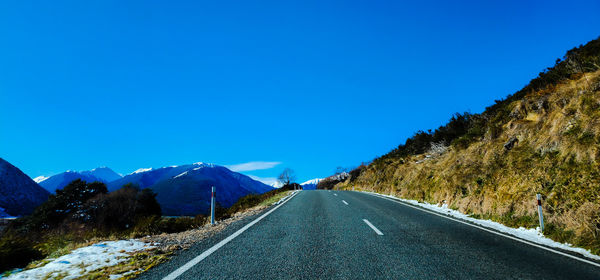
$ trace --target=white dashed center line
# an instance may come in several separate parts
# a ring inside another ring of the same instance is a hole
[[[334,193],[334,196],[336,196],[338,195]]]
[[[370,227],[379,235],[383,235],[383,233],[367,220],[365,219],[362,220]]]
[[[344,200],[341,201],[346,205],[348,205],[348,203]]]

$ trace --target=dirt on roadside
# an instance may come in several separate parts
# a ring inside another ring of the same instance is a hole
[[[196,243],[219,232],[224,229],[230,224],[249,216],[257,214],[269,206],[257,206],[242,212],[237,213],[225,220],[218,221],[216,225],[206,224],[199,228],[177,233],[172,233],[170,234],[164,233],[157,235],[147,236],[140,239],[141,241],[151,243],[159,250],[165,252],[172,252],[183,249],[187,249]]]

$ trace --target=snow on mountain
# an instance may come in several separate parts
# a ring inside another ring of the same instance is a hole
[[[93,169],[90,171],[84,171],[78,172],[85,175],[90,175],[99,179],[103,182],[109,182],[122,178],[122,176],[107,167],[101,167]]]
[[[29,215],[35,208],[48,199],[49,193],[41,187],[28,176],[16,167],[1,158],[0,159],[0,207],[4,213],[13,216]]]
[[[323,178],[316,178],[307,181],[301,184],[305,190],[313,189],[317,189],[316,188],[319,182],[323,180]]]
[[[224,207],[229,207],[243,196],[253,193],[264,193],[274,188],[240,173],[231,171],[225,167],[206,163],[195,163],[184,165],[159,168],[131,174],[108,184],[109,191],[113,191],[129,183],[136,185],[141,188],[149,188],[157,193],[157,200],[161,206],[164,215],[187,215],[206,214],[209,208],[212,185],[217,188],[217,202]]]
[[[188,171],[186,171],[182,173],[172,178],[177,178],[188,174]],[[197,169],[192,169],[195,170]]]
[[[121,176],[109,168],[107,167],[100,167],[92,170],[79,172],[75,171],[68,171],[51,176],[44,180],[39,182],[39,185],[53,194],[57,189],[61,189],[67,185],[71,182],[78,179],[88,182],[93,182],[97,181],[99,182],[108,183],[122,178]]]
[[[312,179],[307,181],[303,183],[301,183],[302,186],[306,185],[315,184],[315,185],[319,183],[319,182],[324,179],[322,178],[314,178],[316,179]]]
[[[39,176],[33,179],[35,182],[39,184],[41,182],[49,178],[49,176]]]
[[[154,169],[152,168],[141,168],[129,174],[130,175],[141,173],[149,171],[151,171]],[[173,167],[178,167],[176,166],[170,166]]]
[[[150,187],[160,181],[172,178],[184,172],[192,169],[199,166],[192,164],[188,165],[177,166],[173,166],[158,168],[141,168],[130,174],[125,176],[122,178],[108,183],[107,186],[109,191],[113,191],[120,188],[125,185],[130,183],[136,185],[141,189]]]

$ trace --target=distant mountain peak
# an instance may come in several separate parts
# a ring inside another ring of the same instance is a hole
[[[105,166],[99,166],[101,167],[97,167],[91,170],[93,173],[93,171],[102,170],[111,169]]]
[[[317,185],[324,179],[322,178],[315,178],[310,180],[309,180],[303,183],[301,183],[304,189],[316,189]]]
[[[198,170],[204,168],[212,168],[216,166],[216,165],[208,163],[194,163],[194,166],[199,166],[197,167],[196,167],[192,170]]]
[[[61,189],[68,184],[74,180],[79,179],[89,182],[93,182],[97,181],[105,183],[111,182],[122,178],[122,176],[111,169],[107,167],[103,166],[104,167],[98,167],[88,171],[78,171],[68,170],[62,173],[56,174],[38,182],[42,187],[51,192],[53,192],[57,189]]]

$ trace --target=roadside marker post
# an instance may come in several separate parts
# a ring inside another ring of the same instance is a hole
[[[536,195],[537,199],[537,203],[539,219],[540,227],[542,234],[544,230],[544,225],[542,209],[541,202],[541,195],[539,194]]]
[[[215,188],[213,185],[211,193],[211,224],[214,225],[215,225]]]

